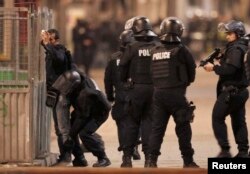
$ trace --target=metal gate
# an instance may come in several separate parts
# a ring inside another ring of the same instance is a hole
[[[55,155],[50,154],[50,123],[51,117],[45,105],[45,69],[44,56],[39,44],[40,38],[40,33],[41,29],[49,29],[52,25],[52,12],[45,8],[41,9],[14,7],[16,8],[0,8],[0,162],[29,163],[37,163],[43,165],[52,165],[55,161]]]

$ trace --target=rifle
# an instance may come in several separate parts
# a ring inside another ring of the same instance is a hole
[[[218,56],[219,55],[221,50],[219,49],[221,48],[215,48],[213,52],[205,59],[201,60],[200,63],[199,68],[201,66],[205,66],[208,62],[213,63],[215,58],[216,60]]]

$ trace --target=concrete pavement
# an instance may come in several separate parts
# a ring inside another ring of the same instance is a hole
[[[207,168],[207,158],[216,156],[219,151],[219,148],[213,134],[211,124],[211,114],[216,95],[215,91],[216,87],[217,76],[213,73],[209,73],[205,72],[202,68],[197,68],[197,75],[195,83],[190,86],[187,93],[188,99],[194,101],[196,106],[194,123],[192,123],[193,134],[192,143],[195,150],[194,160],[203,168]],[[164,139],[161,150],[161,156],[159,156],[158,165],[161,168],[181,168],[183,164],[178,146],[178,142],[175,133],[174,129],[175,125],[172,119],[171,119],[168,126]],[[106,152],[112,163],[109,168],[119,168],[121,163],[122,153],[117,151],[118,143],[116,127],[115,123],[110,116],[106,123],[97,131],[103,138],[105,142]],[[93,70],[91,73],[92,78],[96,80],[100,88],[103,90],[103,80],[104,70]],[[235,144],[231,128],[230,119],[228,116],[227,120],[229,137],[231,145],[231,150],[234,155],[237,153],[237,148]],[[53,130],[52,135],[52,142],[51,146],[52,152],[58,152],[56,138]],[[91,167],[93,163],[97,160],[92,154],[86,152],[86,159],[88,160],[89,166],[87,168]],[[136,161],[133,162],[133,166],[138,168],[142,168],[144,164],[144,158],[141,152],[142,160]],[[247,122],[249,128],[250,126],[250,102],[248,101],[246,106],[247,110]]]

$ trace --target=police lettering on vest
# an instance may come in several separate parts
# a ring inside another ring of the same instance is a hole
[[[171,55],[171,52],[161,52],[153,54],[153,58],[152,56],[153,61],[158,60],[169,59]]]
[[[150,56],[150,53],[148,49],[139,49],[138,52],[140,57],[146,57]]]
[[[119,66],[120,62],[120,59],[117,59],[116,61],[116,65]]]
[[[187,69],[185,64],[181,62],[180,58],[178,56],[178,52],[182,46],[179,46],[172,49],[166,50],[166,48],[164,47],[157,47],[157,48],[153,50],[152,57],[152,68],[153,82],[155,87],[160,88],[170,88],[180,86],[184,86],[188,84]]]

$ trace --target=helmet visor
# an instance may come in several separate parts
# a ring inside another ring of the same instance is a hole
[[[219,23],[217,28],[219,32],[228,32],[228,28],[227,28],[225,23]]]

